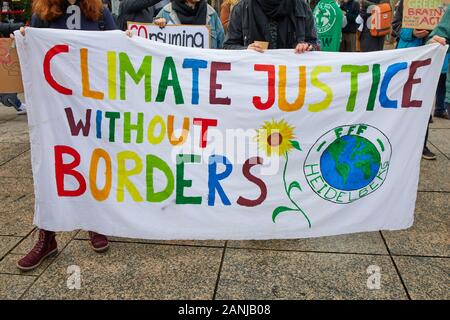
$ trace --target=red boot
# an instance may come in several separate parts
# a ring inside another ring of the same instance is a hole
[[[32,270],[36,268],[48,257],[52,255],[57,253],[57,243],[55,237],[55,232],[43,230],[39,230],[39,238],[37,242],[30,252],[20,260],[19,260],[17,264],[18,268],[24,271],[28,271]]]
[[[109,243],[107,237],[104,235],[94,232],[90,231],[88,232],[90,239],[91,245],[94,251],[101,253],[107,251],[109,247]]]

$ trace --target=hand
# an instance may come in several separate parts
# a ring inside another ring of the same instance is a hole
[[[24,35],[25,37],[25,28],[27,27],[21,27],[19,30],[23,37]]]
[[[129,38],[132,38],[133,36],[133,32],[130,30],[126,30],[125,33]]]
[[[295,49],[295,53],[297,54],[304,53],[313,49],[313,46],[311,44],[307,43],[298,43]]]
[[[160,18],[156,19],[152,22],[157,25],[161,28],[164,28],[167,24],[167,22],[165,18]]]
[[[437,35],[436,35],[428,42],[431,43],[438,43],[444,46],[446,45],[446,39]]]
[[[428,36],[430,32],[428,30],[414,29],[413,32],[414,37],[421,39],[426,37]]]
[[[263,53],[264,52],[264,48],[259,45],[260,44],[253,42],[255,43],[250,44],[247,49],[249,50],[253,50],[259,52],[259,53]]]

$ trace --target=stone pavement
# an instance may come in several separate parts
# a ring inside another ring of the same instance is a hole
[[[94,253],[89,246],[85,231],[58,234],[60,253],[31,273],[22,273],[15,266],[16,261],[33,245],[33,231],[32,220],[34,201],[28,132],[26,116],[16,116],[15,110],[0,106],[0,299],[381,299],[450,299],[449,283],[450,263],[449,237],[450,189],[450,121],[435,119],[430,135],[430,147],[438,156],[437,161],[423,161],[414,227],[406,231],[367,233],[303,240],[263,241],[152,241],[114,238],[109,252],[102,255]],[[372,265],[381,267],[381,289],[369,290],[367,286],[367,268]],[[69,290],[67,286],[68,273],[67,268],[74,264],[81,268],[81,290]]]

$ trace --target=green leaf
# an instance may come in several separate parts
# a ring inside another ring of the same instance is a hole
[[[298,141],[294,140],[290,140],[291,145],[296,149],[299,151],[303,151],[302,150]]]
[[[273,212],[272,217],[272,219],[275,224],[276,217],[280,214],[284,212],[291,211],[299,211],[296,209],[294,209],[283,206],[279,206],[281,207],[277,207]]]
[[[296,188],[300,191],[302,191],[302,189],[299,183],[300,182],[295,181],[293,182],[289,185],[288,192],[288,194],[290,194],[292,189],[295,188]]]

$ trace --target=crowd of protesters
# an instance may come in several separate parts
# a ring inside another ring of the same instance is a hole
[[[373,13],[373,6],[386,4],[386,0],[323,0],[317,1],[295,0],[224,0],[219,14],[206,0],[121,0],[117,16],[111,13],[111,0],[33,0],[33,15],[29,25],[38,28],[48,28],[99,31],[119,29],[126,31],[128,21],[158,24],[162,28],[170,24],[209,25],[211,34],[212,48],[237,50],[246,49],[262,52],[268,49],[292,49],[299,54],[308,51],[322,50],[320,36],[317,32],[317,23],[327,23],[324,14],[319,18],[322,1],[334,6],[338,10],[339,29],[332,37],[340,39],[336,51],[351,52],[359,51],[364,52],[383,50],[385,42],[386,34],[383,30],[374,33],[368,21]],[[432,41],[444,45],[450,42],[450,10],[447,10],[440,24],[433,31],[402,28],[402,0],[398,1],[392,22],[392,34],[387,35],[396,39],[397,48],[417,47]],[[42,261],[57,251],[57,244],[54,232],[39,229],[39,239],[31,251],[17,263],[21,270],[31,270],[39,266]],[[448,119],[450,114],[450,80],[447,55],[446,63],[442,67],[442,72],[436,94],[435,116]],[[89,232],[91,245],[95,251],[102,252],[108,249],[109,244],[106,236],[93,232]],[[0,101],[7,106],[14,106],[20,114],[25,112],[25,107],[14,93],[0,95]],[[22,33],[26,33],[22,24],[0,23],[0,35],[7,36],[13,31],[20,28]],[[70,19],[73,11],[68,10],[69,6],[78,6],[81,13],[81,19]],[[424,159],[435,159],[435,155],[427,148],[425,139],[423,154]]]

